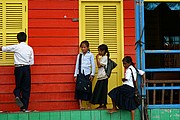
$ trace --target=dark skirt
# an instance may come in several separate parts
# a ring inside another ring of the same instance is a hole
[[[90,101],[92,104],[107,104],[107,100],[108,86],[108,79],[103,79],[105,80],[98,80],[96,84]]]
[[[92,95],[92,91],[91,93],[83,92],[76,90],[75,91],[75,99],[81,100],[90,101]]]
[[[131,111],[131,110],[135,110],[138,106],[138,104],[137,106],[134,100],[134,93],[135,89],[132,87],[128,85],[123,85],[118,87],[117,87],[110,91],[108,94],[112,100],[119,109],[123,109]]]
[[[86,101],[90,101],[92,94],[92,83],[90,86],[91,92],[85,92],[79,91],[75,89],[75,99],[85,100]],[[86,77],[87,79],[85,80],[89,80],[90,75],[86,75]]]

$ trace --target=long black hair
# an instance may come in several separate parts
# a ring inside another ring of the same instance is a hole
[[[122,61],[125,62],[126,62],[133,66],[138,73],[137,67],[136,69],[134,62],[133,64],[133,62],[131,57],[129,56],[125,56]]]
[[[104,44],[102,44],[98,46],[98,50],[103,51],[105,51],[105,55],[107,53],[108,58],[109,60],[110,54],[108,50],[108,46]]]

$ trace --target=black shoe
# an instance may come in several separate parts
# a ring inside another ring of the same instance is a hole
[[[20,107],[23,107],[23,104],[18,96],[17,98],[16,96],[15,100],[16,104]]]

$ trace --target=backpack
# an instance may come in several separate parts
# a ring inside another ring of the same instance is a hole
[[[108,68],[104,67],[105,69],[106,74],[108,77],[108,79],[111,75],[112,70],[118,65],[114,62],[114,61],[109,58],[108,60],[107,67]]]

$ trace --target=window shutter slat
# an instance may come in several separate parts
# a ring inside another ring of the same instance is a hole
[[[99,44],[99,6],[85,6],[85,39],[89,41],[90,45],[90,48],[91,52],[96,53],[97,53],[97,47]]]
[[[3,46],[3,32],[2,34],[3,30],[2,32],[3,26],[3,7],[1,2],[0,4],[0,46]],[[0,50],[0,61],[4,60],[3,59],[3,54]]]
[[[85,16],[84,14],[85,21],[85,39],[89,41],[90,45],[91,53],[92,51],[95,55],[97,52],[97,47],[101,44],[103,43],[108,45],[109,50],[111,54],[117,54],[117,16],[117,10],[116,5],[105,5],[102,3],[103,4],[94,5],[88,4],[90,5],[85,5]]]
[[[2,17],[3,19],[3,14],[2,3],[0,3],[0,33],[2,33],[3,24],[3,20]]]
[[[17,36],[17,32],[14,32],[18,30],[19,31],[21,31],[22,27],[22,22],[23,24],[22,17],[23,12],[22,9],[22,3],[6,3],[6,46],[16,44],[18,43],[16,36]],[[6,53],[6,61],[12,61],[14,60],[13,55],[15,54],[11,53]]]
[[[7,30],[12,29],[22,29],[22,22],[23,24],[22,18],[23,14],[22,7],[22,3],[6,3],[6,28]]]
[[[3,37],[1,32],[0,34],[0,46],[4,45],[3,44]],[[3,59],[3,54],[1,50],[0,52],[0,61],[4,60]]]
[[[109,50],[111,54],[113,53],[117,53],[117,19],[116,6],[103,6],[103,37],[104,43],[108,45]]]

